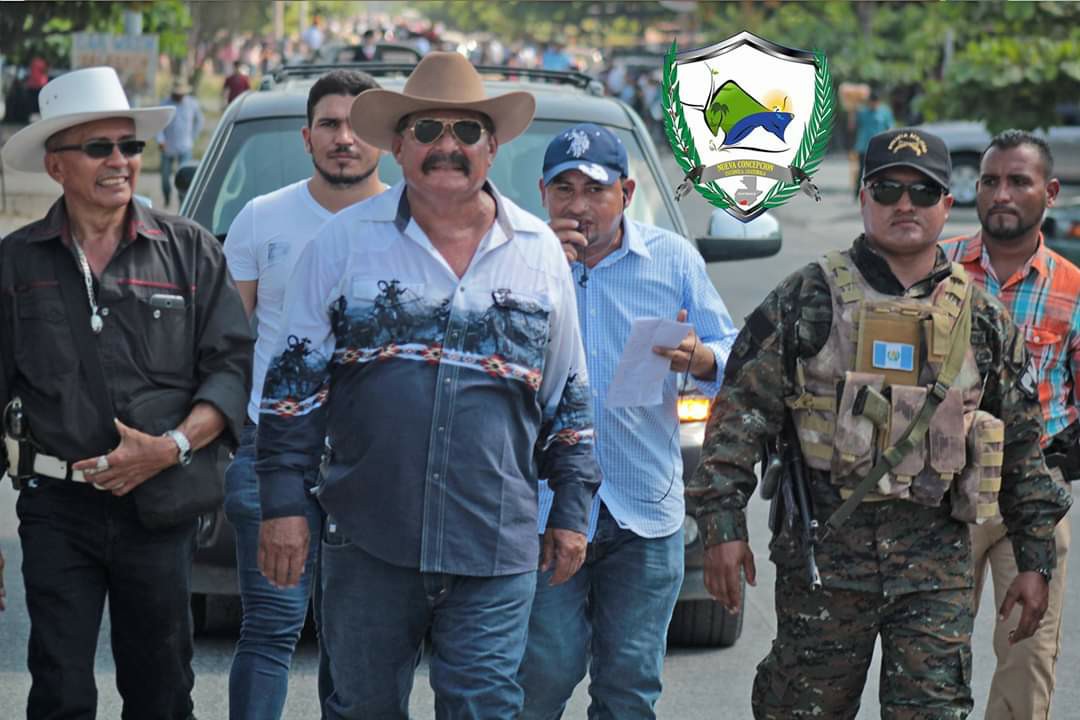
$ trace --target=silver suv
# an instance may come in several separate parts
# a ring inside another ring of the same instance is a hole
[[[979,177],[980,156],[993,138],[983,123],[967,121],[949,121],[937,123],[929,123],[919,126],[943,139],[950,151],[953,166],[951,192],[958,206],[971,206],[975,205],[976,182]],[[1047,140],[1054,158],[1055,175],[1065,183],[1080,183],[1080,106],[1073,106],[1060,113],[1065,124],[1034,132]]]

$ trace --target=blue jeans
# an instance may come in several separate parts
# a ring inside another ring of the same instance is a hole
[[[417,569],[391,565],[372,556],[334,530],[333,517],[328,517],[322,552],[324,638],[334,690],[323,707],[330,720],[406,720],[415,670],[420,661],[426,633],[431,632],[430,682],[435,694],[435,717],[441,720],[486,720],[517,718],[523,695],[516,677],[524,649],[536,571],[500,577],[477,577],[421,572]]]
[[[293,653],[304,624],[312,590],[318,588],[318,551],[324,515],[316,499],[312,496],[306,510],[311,536],[310,549],[303,573],[297,587],[282,589],[273,587],[261,573],[257,563],[261,514],[257,479],[254,471],[256,426],[248,425],[244,429],[233,461],[226,471],[225,513],[235,530],[238,574],[243,610],[241,629],[229,678],[230,718],[273,719],[281,716],[287,692],[289,670]],[[320,656],[320,699],[325,691],[324,664]],[[316,623],[318,627],[318,600],[316,596]]]
[[[684,575],[683,529],[665,538],[647,539],[621,528],[602,504],[597,527],[583,568],[565,584],[549,586],[551,572],[540,573],[530,621],[527,648],[519,676],[526,697],[520,720],[548,720],[560,717],[577,684],[585,677],[587,663],[590,675],[588,718],[628,720],[655,717],[654,708],[661,694],[661,680],[667,630]]]
[[[165,206],[170,205],[173,175],[179,168],[192,159],[192,151],[188,150],[181,152],[176,152],[162,153],[161,158],[161,186],[163,198]]]

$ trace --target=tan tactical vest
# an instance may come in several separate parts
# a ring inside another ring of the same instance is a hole
[[[796,369],[796,395],[788,399],[807,466],[830,473],[831,481],[846,499],[879,459],[882,452],[897,443],[919,411],[941,373],[971,285],[966,273],[958,263],[928,298],[917,299],[880,294],[870,286],[846,253],[830,253],[821,263],[832,294],[832,323],[827,343],[815,357],[798,361]],[[938,507],[947,491],[952,491],[952,514],[962,521],[980,523],[997,515],[997,493],[1000,488],[1004,424],[979,408],[983,386],[970,343],[970,333],[964,333],[956,352],[962,352],[962,361],[946,395],[931,417],[929,430],[891,472],[884,475],[865,500],[875,501],[901,499]]]

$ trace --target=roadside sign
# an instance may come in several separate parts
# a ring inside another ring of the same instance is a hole
[[[137,35],[117,35],[98,33],[74,33],[73,37],[71,59],[72,68],[100,66],[111,66],[117,71],[126,93],[133,106],[157,104],[158,99],[155,85],[158,60],[158,38],[157,34]]]

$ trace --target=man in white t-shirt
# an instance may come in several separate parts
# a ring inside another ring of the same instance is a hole
[[[339,211],[387,189],[378,176],[379,150],[357,139],[349,124],[349,112],[355,95],[379,85],[365,73],[336,69],[317,80],[310,90],[307,106],[307,127],[301,129],[305,147],[312,157],[314,171],[311,177],[249,201],[234,220],[225,241],[225,256],[249,316],[254,315],[257,332],[252,390],[248,408],[248,422],[233,461],[227,470],[225,511],[236,532],[238,575],[243,604],[242,626],[230,676],[230,718],[279,718],[285,701],[291,657],[304,622],[311,591],[317,587],[318,541],[311,543],[300,585],[288,588],[276,587],[259,572],[260,501],[255,471],[255,432],[264,377],[279,328],[286,285],[305,280],[290,275],[298,257],[325,221]],[[321,536],[324,515],[314,495],[309,495],[306,519],[313,539]],[[320,664],[320,700],[328,696],[328,674]],[[308,487],[314,487],[316,477],[308,478]]]

